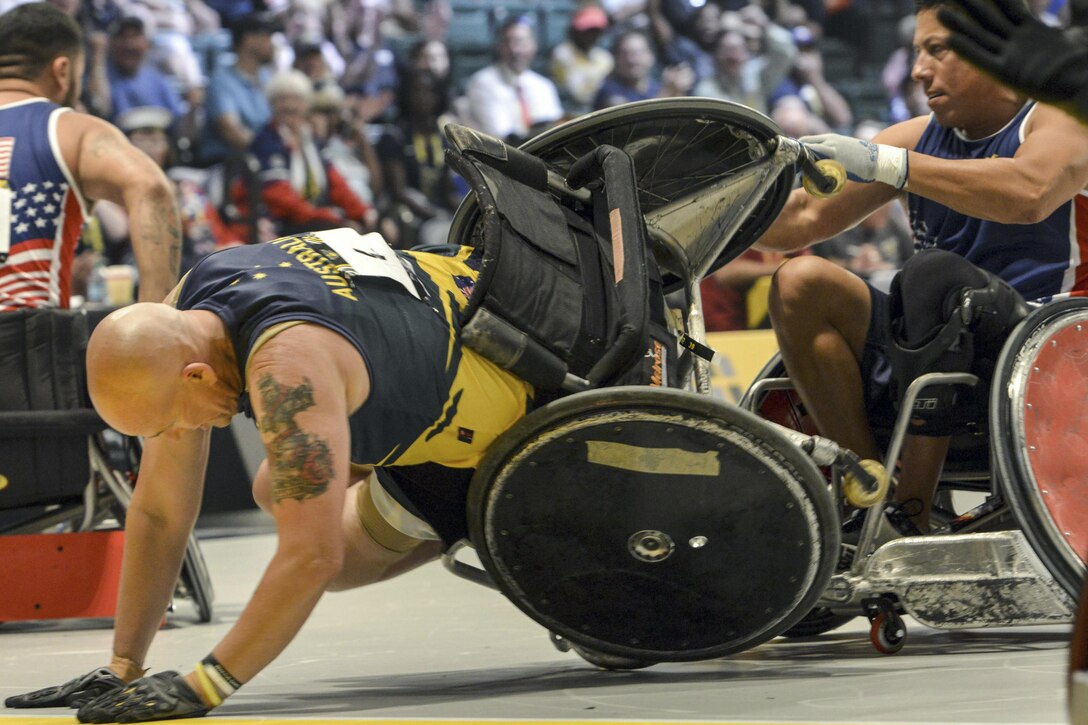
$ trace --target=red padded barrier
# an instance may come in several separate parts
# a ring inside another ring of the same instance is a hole
[[[119,530],[75,533],[0,536],[0,581],[4,582],[4,592],[0,600],[0,621],[42,620],[47,619],[111,617],[115,615],[125,532]]]

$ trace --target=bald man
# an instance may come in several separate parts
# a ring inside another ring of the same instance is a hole
[[[87,353],[90,396],[99,412],[118,431],[147,438],[140,473],[127,517],[124,558],[111,665],[57,687],[8,699],[8,707],[78,705],[81,722],[137,721],[196,716],[209,711],[273,660],[291,641],[325,591],[364,585],[411,569],[466,535],[465,498],[472,471],[492,441],[526,412],[534,392],[529,385],[459,345],[458,311],[465,306],[478,272],[477,258],[467,247],[453,257],[392,251],[379,236],[342,229],[223,250],[199,262],[164,304],[139,304],[114,312],[95,329]],[[268,456],[252,484],[255,501],[275,518],[280,543],[250,602],[224,639],[187,675],[169,672],[143,677],[145,657],[169,601],[200,504],[210,428],[226,426],[239,409],[254,417]]]

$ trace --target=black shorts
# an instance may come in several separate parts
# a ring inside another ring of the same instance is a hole
[[[475,469],[452,468],[430,463],[417,465],[376,468],[378,480],[387,493],[411,513],[427,522],[441,538],[445,550],[461,539],[468,538],[467,509],[468,488]]]
[[[887,351],[890,338],[890,300],[888,294],[869,286],[871,308],[870,321],[860,365],[865,407],[869,422],[879,442],[882,432],[889,433],[894,426],[896,415],[897,392]]]

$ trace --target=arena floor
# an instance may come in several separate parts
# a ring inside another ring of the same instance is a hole
[[[865,620],[807,641],[777,640],[731,658],[694,663],[666,664],[635,672],[600,672],[573,654],[555,651],[543,630],[497,593],[458,578],[434,563],[394,581],[361,590],[327,596],[290,649],[205,721],[209,723],[401,723],[405,725],[459,722],[518,723],[881,723],[1033,724],[1066,722],[1064,682],[1070,628],[1050,627],[952,632],[911,626],[907,646],[895,656],[880,656],[869,644]],[[274,547],[274,536],[264,534],[203,540],[216,592],[215,622],[196,625],[190,602],[182,601],[153,646],[148,664],[155,669],[188,669],[211,649],[238,615]],[[8,624],[0,626],[1,697],[59,682],[103,664],[110,642],[109,620]],[[16,711],[0,709],[0,725],[71,723],[75,720],[67,710]]]

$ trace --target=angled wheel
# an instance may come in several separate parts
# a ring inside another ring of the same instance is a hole
[[[583,650],[642,663],[707,659],[747,649],[782,633],[810,610],[830,579],[839,550],[837,516],[825,483],[812,461],[771,426],[749,413],[709,397],[664,388],[622,387],[576,394],[538,409],[501,437],[477,470],[470,489],[468,515],[472,539],[483,564],[502,591],[531,618]]]

